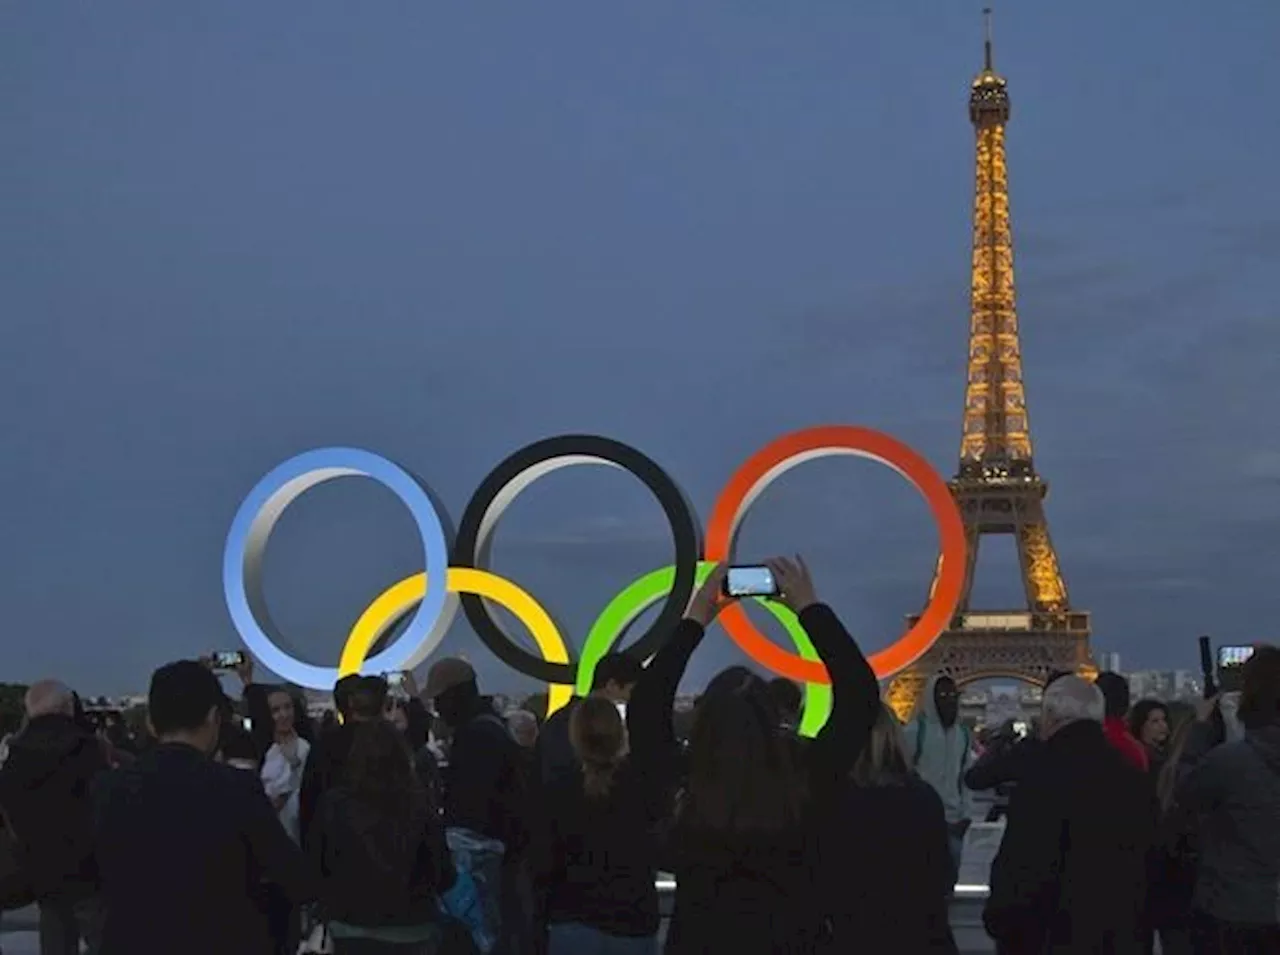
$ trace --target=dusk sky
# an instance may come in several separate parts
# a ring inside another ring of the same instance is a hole
[[[0,419],[3,437],[0,603],[5,615],[4,682],[57,675],[91,694],[142,690],[157,664],[239,644],[223,603],[220,566],[226,530],[244,494],[272,467],[302,449],[345,443],[380,452],[421,475],[457,518],[487,470],[521,445],[561,432],[597,432],[632,443],[671,471],[705,520],[723,482],[752,451],[790,429],[829,422],[871,425],[909,442],[948,477],[957,467],[966,339],[973,144],[965,97],[981,58],[981,0],[461,3],[74,2],[26,0],[0,10]],[[1052,487],[1047,512],[1074,607],[1093,611],[1095,651],[1118,650],[1126,667],[1195,668],[1199,632],[1229,643],[1276,638],[1280,563],[1280,125],[1280,5],[1273,0],[1018,1],[997,5],[996,66],[1010,81],[1009,162],[1024,366],[1037,468]],[[820,590],[870,651],[890,643],[925,599],[937,538],[924,504],[893,472],[860,460],[807,463],[759,500],[739,541],[742,560],[798,550],[810,558]],[[518,500],[498,532],[493,567],[540,598],[575,644],[609,598],[637,575],[670,561],[669,534],[658,506],[626,474],[584,467],[553,475]],[[310,662],[333,665],[351,622],[381,589],[423,562],[405,509],[374,483],[350,479],[312,491],[284,515],[267,555],[267,589],[277,619]],[[1011,539],[984,552],[973,602],[984,610],[1012,606],[1020,596]],[[492,658],[459,619],[444,648],[469,654],[489,689],[534,688]],[[691,683],[745,657],[719,632],[695,658]]]

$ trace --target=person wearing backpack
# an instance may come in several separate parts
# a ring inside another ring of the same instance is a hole
[[[971,794],[963,779],[969,764],[972,742],[970,731],[959,722],[959,690],[953,678],[939,674],[929,681],[921,698],[916,716],[906,728],[905,737],[908,749],[913,755],[912,765],[917,774],[935,790],[942,801],[945,812],[954,873],[958,877],[961,853],[965,835],[971,823]]]
[[[527,863],[528,825],[525,816],[529,800],[524,758],[520,748],[490,701],[479,694],[474,668],[460,658],[444,658],[432,665],[423,695],[452,733],[447,766],[443,767],[444,819],[449,847],[458,868],[473,879],[488,921],[496,935],[491,948],[481,944],[482,950],[500,955],[526,955],[532,943],[532,885]]]

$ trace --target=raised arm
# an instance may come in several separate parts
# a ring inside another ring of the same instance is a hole
[[[633,691],[627,710],[627,726],[632,762],[642,774],[661,776],[663,783],[674,782],[670,777],[675,771],[677,746],[673,724],[674,701],[678,686],[690,659],[705,634],[705,629],[716,614],[724,573],[722,566],[712,571],[692,599],[685,617],[677,626],[671,638],[651,660]]]
[[[627,724],[631,758],[639,767],[654,768],[676,747],[673,719],[674,700],[680,680],[694,651],[705,634],[704,626],[696,620],[685,618],[677,626],[671,638],[649,663],[633,690],[627,709]]]
[[[854,640],[831,609],[826,604],[813,604],[801,611],[800,620],[824,663],[832,682],[833,706],[828,720],[810,746],[815,768],[838,778],[850,771],[869,738],[881,704],[879,686],[874,673]]]
[[[833,706],[827,722],[809,748],[812,769],[815,774],[834,779],[842,777],[850,770],[869,737],[880,707],[879,686],[874,673],[855,641],[831,609],[818,601],[811,577],[803,560],[797,556],[794,560],[779,558],[769,562],[781,591],[780,599],[795,612],[824,664],[831,679]]]

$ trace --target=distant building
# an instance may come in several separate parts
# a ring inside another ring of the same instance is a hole
[[[1202,696],[1202,683],[1200,674],[1184,670],[1174,671],[1138,671],[1128,674],[1131,695],[1134,701],[1145,698],[1151,698],[1168,701],[1177,700],[1196,700]]]
[[[1097,655],[1097,661],[1100,671],[1117,673],[1121,673],[1121,658],[1119,653],[1113,652],[1106,652]]]

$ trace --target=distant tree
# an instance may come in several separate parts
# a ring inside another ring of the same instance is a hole
[[[17,730],[23,720],[25,697],[29,686],[18,684],[0,683],[0,735]]]

